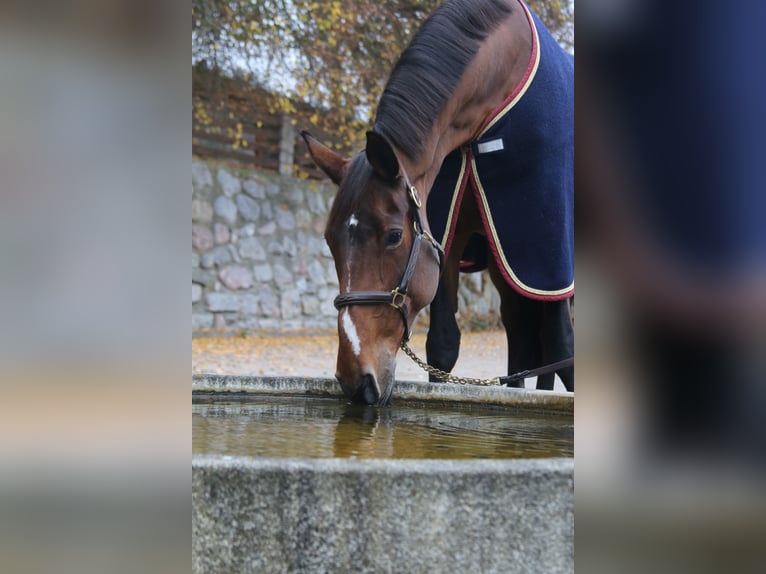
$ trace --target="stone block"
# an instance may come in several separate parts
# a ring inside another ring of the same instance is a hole
[[[236,222],[237,214],[237,207],[231,199],[225,196],[218,196],[214,202],[213,207],[215,214],[225,221],[230,225],[232,225]]]
[[[201,300],[202,294],[202,288],[200,284],[196,283],[192,283],[192,303],[196,302],[200,300]]]
[[[241,181],[224,168],[220,167],[217,174],[217,179],[222,193],[228,197],[232,197],[241,191]]]
[[[301,301],[303,315],[312,316],[319,314],[320,310],[320,302],[318,298],[314,296],[310,295],[305,295]]]
[[[265,189],[263,184],[253,179],[248,179],[243,182],[242,187],[245,193],[256,199],[265,199],[266,197]]]
[[[192,160],[192,183],[199,188],[207,188],[212,187],[213,182],[211,173],[207,165],[202,162]]]
[[[261,214],[263,220],[270,221],[274,219],[273,209],[271,203],[267,202],[263,202],[261,205],[262,212]]]
[[[201,257],[201,266],[206,269],[210,269],[217,266],[220,267],[232,262],[231,254],[230,253],[226,246],[218,246],[205,253]]]
[[[275,331],[282,329],[282,324],[280,320],[276,319],[258,319],[257,324],[259,329]]]
[[[214,239],[216,244],[223,244],[228,243],[231,237],[229,229],[226,225],[217,222],[214,224],[213,231]]]
[[[312,218],[308,210],[304,209],[297,209],[295,212],[295,216],[296,226],[301,229],[310,229],[312,222]]]
[[[316,215],[321,215],[325,214],[327,210],[324,198],[319,192],[315,191],[309,191],[306,193],[307,203],[308,207],[311,212]]]
[[[281,287],[288,286],[292,284],[293,278],[292,274],[280,263],[273,264],[273,271],[274,279],[277,285]]]
[[[227,327],[227,322],[225,318],[222,314],[215,314],[214,319],[213,328],[217,330],[223,330]]]
[[[296,289],[288,289],[282,293],[280,309],[282,318],[287,320],[296,318],[300,316],[302,312],[300,292]]]
[[[235,311],[239,311],[240,307],[240,299],[236,294],[230,293],[208,293],[205,298],[208,310],[216,312]]]
[[[247,268],[236,265],[224,267],[219,273],[219,277],[222,282],[227,288],[235,290],[240,289],[246,289],[251,287],[253,283],[253,278],[251,273]]]
[[[257,201],[244,194],[239,194],[235,197],[235,201],[240,214],[246,221],[257,221],[260,215],[260,207]]]
[[[295,229],[296,225],[295,215],[287,208],[279,205],[275,210],[275,219],[280,229],[287,231],[291,231]]]
[[[283,254],[284,250],[282,244],[275,241],[271,241],[268,246],[268,251],[269,255],[274,256],[279,256]]]
[[[213,215],[213,207],[208,201],[196,199],[192,201],[192,221],[196,221],[206,223],[212,221]]]
[[[274,277],[272,269],[269,264],[265,263],[266,264],[260,264],[254,265],[253,270],[254,277],[256,282],[264,283],[271,282]]]
[[[293,238],[288,236],[283,239],[283,253],[291,257],[296,257],[298,250],[298,248]]]
[[[266,253],[259,239],[255,237],[247,237],[240,240],[238,246],[240,255],[244,260],[265,261],[266,259]]]
[[[259,289],[260,304],[261,306],[261,312],[264,316],[277,318],[280,317],[280,308],[279,299],[275,292],[268,286],[264,286]]]
[[[325,285],[326,281],[325,270],[320,261],[315,258],[308,266],[308,274],[312,281],[317,285]]]
[[[323,236],[326,228],[326,220],[322,217],[316,217],[312,224],[312,229],[314,233],[318,236]]]
[[[257,314],[258,312],[259,297],[255,294],[251,293],[248,293],[240,295],[240,312],[245,315],[251,316]]]
[[[213,234],[208,227],[198,224],[192,224],[192,244],[193,248],[199,251],[206,251],[214,246],[214,239]]]
[[[277,227],[275,222],[271,221],[260,227],[257,231],[259,235],[264,236],[269,236],[273,235],[276,231]]]
[[[278,184],[272,183],[267,183],[265,186],[266,195],[270,198],[274,198],[278,196],[280,189]]]
[[[208,313],[192,313],[192,330],[202,330],[211,329],[213,324],[213,315]]]
[[[192,268],[192,281],[201,285],[205,287],[210,287],[215,283],[216,279],[215,275],[210,271],[198,268]]]
[[[230,253],[233,261],[236,263],[241,263],[242,259],[238,251],[238,248],[234,244],[230,244],[226,246]],[[233,232],[232,237],[232,243],[236,242],[235,241],[235,235]]]
[[[304,200],[304,196],[303,191],[301,188],[294,185],[288,185],[283,193],[283,197],[287,199],[291,206],[299,206],[303,204]]]

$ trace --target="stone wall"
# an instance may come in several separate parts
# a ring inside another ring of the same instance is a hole
[[[336,188],[326,183],[251,169],[235,168],[226,164],[192,159],[192,327],[195,332],[213,329],[226,331],[261,330],[336,329],[337,312],[331,303],[339,290],[331,254],[323,238],[326,217]],[[484,273],[463,276],[460,294],[462,322],[468,327],[481,327],[495,322],[498,297]],[[427,326],[427,321],[422,318],[417,322],[419,327]]]

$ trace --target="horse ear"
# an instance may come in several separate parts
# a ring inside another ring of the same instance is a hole
[[[301,131],[300,134],[305,141],[312,159],[315,163],[336,185],[340,185],[345,176],[347,167],[349,160],[338,154],[324,145],[307,131]]]
[[[367,131],[366,157],[376,173],[378,175],[385,180],[392,181],[396,180],[400,174],[400,167],[398,159],[391,145],[385,137],[377,132],[373,131]]]

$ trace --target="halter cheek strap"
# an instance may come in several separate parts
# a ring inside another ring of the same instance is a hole
[[[413,221],[414,236],[407,264],[397,287],[390,291],[356,291],[339,294],[334,301],[335,308],[339,310],[345,307],[353,305],[377,305],[386,304],[396,309],[401,315],[404,325],[403,341],[408,341],[411,334],[407,307],[405,304],[410,282],[414,273],[422,240],[427,239],[436,250],[438,255],[440,271],[444,262],[444,252],[441,246],[423,227],[419,209],[422,205],[416,189],[405,175],[405,182],[408,192],[411,217]]]

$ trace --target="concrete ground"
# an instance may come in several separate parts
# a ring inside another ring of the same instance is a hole
[[[330,378],[334,377],[337,348],[337,334],[333,332],[316,333],[255,333],[244,336],[224,336],[212,334],[199,334],[192,339],[192,374],[205,373],[235,375],[296,376]],[[478,378],[489,378],[506,374],[507,353],[505,335],[501,329],[490,331],[466,332],[462,334],[461,353],[453,373],[457,375]],[[405,381],[427,381],[427,374],[409,358],[400,351],[397,363],[397,379]],[[409,345],[425,361],[425,333],[415,333]],[[564,392],[564,385],[557,379],[554,390]],[[526,388],[534,388],[535,379],[526,379]]]

